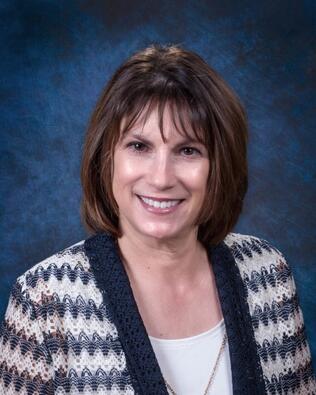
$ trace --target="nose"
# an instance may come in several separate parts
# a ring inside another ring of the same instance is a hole
[[[168,152],[164,151],[160,151],[153,159],[151,164],[151,168],[148,177],[148,181],[150,185],[157,189],[162,190],[172,188],[175,184],[176,178],[174,165],[170,156]]]

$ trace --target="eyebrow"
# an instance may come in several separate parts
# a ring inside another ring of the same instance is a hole
[[[136,138],[138,139],[145,144],[149,145],[153,145],[152,144],[149,140],[144,137],[139,133],[135,132],[130,132],[132,133],[127,132],[123,137],[122,140],[124,140],[128,138]],[[186,137],[185,139],[179,142],[179,143],[175,145],[178,146],[186,144],[193,144],[191,143],[199,144],[203,145],[204,144],[196,139]]]

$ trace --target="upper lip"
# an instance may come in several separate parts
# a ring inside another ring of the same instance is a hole
[[[142,195],[137,195],[140,197],[144,197],[148,199],[159,201],[169,201],[180,200],[184,200],[182,199],[169,198],[163,197],[165,198],[157,197]]]

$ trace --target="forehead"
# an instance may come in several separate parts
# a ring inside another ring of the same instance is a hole
[[[192,141],[196,140],[204,143],[205,135],[201,130],[195,131],[187,111],[182,108],[180,112],[173,106],[167,104],[161,108],[157,105],[151,107],[148,105],[136,114],[131,114],[122,118],[120,128],[120,137],[123,138],[131,134],[136,135],[155,135],[158,128],[162,138],[165,142],[171,138],[182,136]]]

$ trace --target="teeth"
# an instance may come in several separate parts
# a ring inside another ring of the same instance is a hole
[[[141,199],[147,204],[156,208],[168,208],[176,205],[181,201],[179,200],[165,201],[161,202],[155,201],[151,199],[146,198],[141,196]]]

